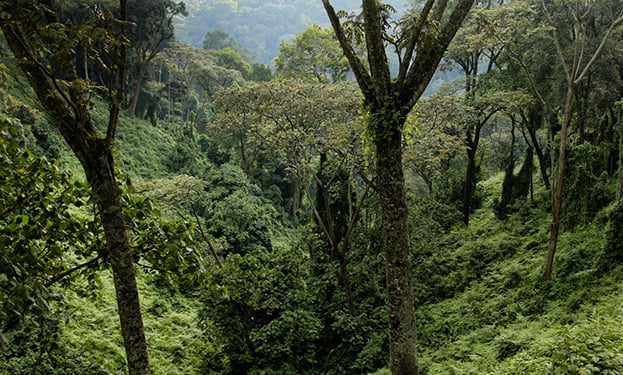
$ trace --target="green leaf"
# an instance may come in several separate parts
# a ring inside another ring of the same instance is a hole
[[[15,215],[12,221],[13,224],[21,225],[25,226],[28,225],[29,219],[30,218],[26,215]]]

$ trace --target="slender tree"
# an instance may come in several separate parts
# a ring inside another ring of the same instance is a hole
[[[463,200],[462,210],[464,224],[468,224],[471,211],[473,207],[473,197],[477,179],[478,165],[476,158],[483,128],[498,112],[503,110],[507,103],[503,103],[497,96],[496,92],[503,93],[508,87],[485,86],[481,85],[481,77],[489,76],[500,69],[499,59],[506,46],[514,37],[513,32],[508,30],[516,25],[515,21],[508,22],[512,15],[521,14],[521,10],[517,10],[512,4],[504,5],[504,1],[489,1],[480,1],[471,14],[467,18],[463,27],[457,34],[447,51],[445,58],[451,65],[458,66],[464,75],[464,96],[467,103],[474,107],[477,113],[466,125],[464,129],[464,140],[467,159],[465,170],[465,178],[463,184]]]
[[[81,163],[92,192],[104,230],[106,246],[101,255],[110,262],[114,279],[118,310],[130,375],[150,374],[150,369],[133,260],[121,202],[121,192],[115,176],[113,149],[120,108],[123,97],[126,41],[124,33],[126,0],[119,0],[119,19],[115,19],[111,10],[106,9],[94,14],[93,21],[77,27],[70,23],[60,23],[53,7],[53,1],[3,0],[0,4],[0,27],[11,51],[42,105],[67,143]],[[113,87],[96,87],[94,83],[80,78],[76,70],[74,51],[85,50],[108,66]],[[90,98],[98,92],[107,92],[109,101],[109,119],[105,135],[99,133],[91,116],[90,109],[93,104]]]
[[[541,0],[541,8],[547,21],[552,26],[551,34],[556,50],[558,61],[563,71],[566,82],[566,93],[564,101],[561,124],[557,174],[553,185],[552,220],[550,228],[549,244],[544,273],[545,280],[551,279],[554,256],[556,251],[561,219],[563,194],[563,189],[566,160],[568,130],[572,120],[573,108],[573,99],[577,88],[590,72],[592,67],[601,54],[614,28],[623,23],[623,6],[619,6],[616,11],[606,23],[606,27],[597,40],[598,44],[591,45],[587,31],[586,23],[593,22],[596,5],[592,2],[588,2],[573,0],[562,2],[564,13],[570,16],[566,21],[572,28],[567,37],[571,36],[572,51],[570,55],[565,53],[561,35],[558,29],[562,25],[554,19],[550,2]]]
[[[412,278],[412,256],[409,242],[408,215],[402,159],[403,127],[409,112],[423,94],[448,46],[473,4],[475,0],[463,0],[451,6],[447,0],[427,0],[422,7],[409,13],[399,22],[390,23],[391,8],[377,0],[362,0],[362,23],[355,22],[345,26],[328,0],[323,0],[323,4],[338,40],[347,58],[364,97],[364,102],[367,113],[367,130],[375,149],[375,156],[377,171],[377,189],[382,210],[383,231],[388,301],[390,367],[392,374],[409,375],[418,373],[416,354],[415,313]],[[395,49],[399,63],[397,75],[393,78],[390,71],[387,48],[391,44]],[[358,35],[364,36],[367,60],[363,60],[357,53],[358,39],[348,37]]]

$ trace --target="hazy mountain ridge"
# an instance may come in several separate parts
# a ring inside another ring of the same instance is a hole
[[[288,1],[277,0],[271,1],[245,0],[238,1],[220,0],[185,0],[188,16],[182,18],[178,18],[175,25],[177,39],[192,46],[201,47],[206,33],[216,29],[220,29],[226,31],[242,44],[258,62],[271,65],[273,60],[277,56],[280,42],[291,38],[302,31],[305,27],[315,23],[325,27],[330,26],[321,1],[298,0]],[[358,0],[333,1],[335,9],[357,10],[361,4]],[[392,4],[399,10],[405,8],[408,2],[403,1]]]

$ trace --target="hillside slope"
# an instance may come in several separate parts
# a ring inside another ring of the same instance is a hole
[[[154,126],[147,121],[129,116],[123,111],[120,115],[118,133],[116,145],[117,169],[123,174],[133,179],[151,179],[165,177],[173,174],[168,162],[178,154],[177,146],[184,141],[174,136],[164,128]],[[35,153],[58,159],[63,168],[72,172],[73,176],[83,176],[82,170],[77,159],[71,152],[54,126],[49,121],[47,116],[33,98],[31,91],[20,81],[21,77],[16,76],[8,82],[8,88],[0,93],[0,115],[19,120],[20,126],[24,139],[25,145]],[[103,128],[107,122],[107,113],[104,103],[99,103],[93,113],[94,121]]]
[[[420,247],[417,267],[416,295],[420,302],[418,312],[418,341],[422,374],[621,374],[623,368],[623,266],[610,261],[606,253],[607,235],[614,206],[608,207],[598,214],[592,223],[567,230],[561,236],[555,262],[554,279],[548,284],[542,279],[549,235],[549,213],[541,208],[549,196],[547,191],[538,191],[534,203],[526,202],[515,206],[513,214],[505,221],[496,219],[492,206],[495,201],[500,175],[480,184],[490,193],[486,199],[489,203],[474,214],[469,227],[457,227],[438,242]]]

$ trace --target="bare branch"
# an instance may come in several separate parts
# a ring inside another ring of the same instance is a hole
[[[223,265],[219,257],[215,247],[213,246],[212,242],[209,238],[205,233],[202,226],[197,213],[193,206],[192,208],[192,212],[195,218],[196,224],[197,222],[197,227],[201,236],[208,245],[209,248],[214,257],[218,267],[223,269]]]
[[[555,44],[556,51],[562,65],[565,76],[568,82],[570,83],[574,82],[572,77],[567,64],[558,38],[558,34],[556,29],[552,30],[554,44]],[[554,22],[550,13],[546,6],[545,1],[541,0],[541,5],[545,15],[551,25],[554,25]]]
[[[613,30],[620,25],[623,24],[623,8],[616,19],[612,22],[601,40],[599,45],[597,49],[592,56],[582,71],[573,82],[576,86],[586,75],[601,53],[603,49]]]

